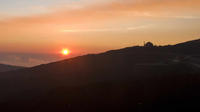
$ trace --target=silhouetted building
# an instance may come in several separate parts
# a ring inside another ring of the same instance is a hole
[[[154,46],[152,42],[148,42],[143,45],[146,47],[153,47]]]

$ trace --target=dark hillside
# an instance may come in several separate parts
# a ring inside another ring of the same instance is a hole
[[[163,112],[163,111],[170,112],[175,112],[184,110],[191,111],[191,109],[199,109],[200,103],[198,102],[200,98],[200,92],[198,88],[200,85],[200,71],[198,53],[199,47],[194,40],[194,46],[188,46],[187,48],[188,42],[172,46],[148,47],[131,47],[118,50],[114,50],[99,54],[91,54],[48,64],[20,70],[0,73],[0,86],[1,90],[0,97],[0,108],[5,112],[14,112],[12,111],[28,112],[98,112],[127,111],[132,112],[132,111],[139,112],[145,111],[146,112],[156,112],[154,111]],[[189,49],[193,49],[193,52],[187,51]]]

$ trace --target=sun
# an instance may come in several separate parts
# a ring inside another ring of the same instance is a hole
[[[64,49],[61,51],[62,55],[69,55],[70,51],[68,49]]]

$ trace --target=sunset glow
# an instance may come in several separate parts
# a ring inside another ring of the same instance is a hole
[[[0,0],[0,85],[1,89],[0,96],[0,109],[3,112],[31,112],[40,111],[47,112],[51,111],[56,112],[83,112],[116,111],[120,110],[131,111],[154,111],[158,112],[175,110],[179,112],[183,110],[199,110],[200,89],[196,88],[200,86],[200,4],[200,0]]]
[[[78,56],[83,54],[104,52],[113,49],[120,49],[128,46],[143,45],[143,41],[150,41],[157,45],[163,45],[174,44],[196,39],[200,37],[199,28],[200,30],[200,0],[5,0],[0,3],[0,63],[12,64],[13,65],[32,66],[44,63],[43,61],[48,62],[59,60],[60,57],[68,55],[67,58],[71,57],[71,51],[73,52],[73,56]],[[62,50],[66,46],[71,50]],[[26,59],[24,58],[24,54],[27,54]],[[32,57],[31,54],[37,54]],[[14,53],[10,57],[10,53]]]
[[[61,53],[63,54],[61,55],[69,55],[70,51],[67,49],[63,49]]]

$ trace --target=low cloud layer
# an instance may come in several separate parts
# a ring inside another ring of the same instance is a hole
[[[12,65],[15,65],[29,67],[34,66],[42,64],[44,64],[54,61],[58,60],[58,57],[50,55],[34,54],[27,54],[11,53],[1,53],[0,56],[0,63]]]

